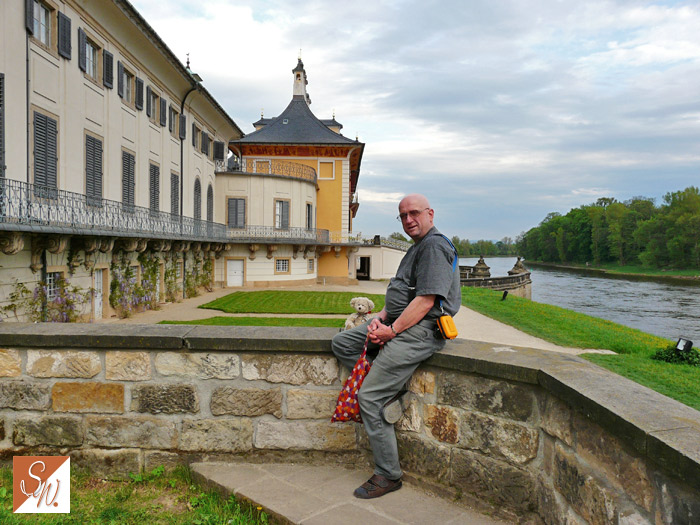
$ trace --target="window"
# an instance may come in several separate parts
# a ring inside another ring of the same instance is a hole
[[[160,181],[159,180],[160,175],[159,170],[159,166],[154,164],[149,164],[149,206],[152,213],[158,212],[160,208],[159,197],[160,190],[159,185]]]
[[[197,149],[198,151],[200,144],[201,134],[201,130],[193,121],[192,128],[192,144],[196,151]]]
[[[207,221],[213,222],[213,207],[214,203],[213,198],[213,188],[211,184],[209,184],[207,192]]]
[[[161,115],[161,97],[156,93],[152,90],[150,86],[147,86],[146,91],[146,111],[147,115],[152,123],[164,125],[163,123],[163,119]]]
[[[290,258],[275,258],[275,274],[290,274]]]
[[[307,273],[314,273],[315,261],[315,259],[313,258],[309,258],[307,261]]]
[[[313,207],[311,203],[307,203],[306,206],[306,228],[308,229],[312,229],[313,227]]]
[[[31,3],[31,22],[30,29],[35,39],[48,48],[52,48],[52,39],[53,9],[43,2],[36,0]]]
[[[229,228],[245,228],[245,207],[246,201],[242,198],[229,198],[227,201],[227,224]]]
[[[275,228],[280,229],[289,229],[289,201],[281,200],[275,200]]]
[[[133,106],[135,101],[135,75],[128,69],[124,65],[120,60],[117,69],[118,81],[117,79],[118,84],[117,88],[118,90],[118,94],[126,104]]]
[[[102,196],[103,150],[101,140],[89,134],[85,134],[85,146],[86,156],[85,160],[86,172],[86,195],[88,204],[95,206],[101,205]]]
[[[193,217],[197,220],[201,220],[201,184],[199,179],[197,177],[194,184],[194,212]]]
[[[100,71],[101,63],[101,46],[94,40],[88,37],[85,31],[81,28],[78,29],[79,57],[79,68],[91,79],[96,82],[100,78],[101,70]]]
[[[133,211],[135,202],[134,193],[135,195],[135,156],[130,152],[122,149],[122,202],[127,211]]]
[[[178,111],[170,104],[168,113],[169,115],[169,130],[171,134],[174,138],[179,138],[180,134],[180,115]]]
[[[57,187],[57,160],[58,124],[57,120],[35,111],[33,120],[34,134],[34,175],[35,193],[39,196],[49,196],[56,197],[55,190]]]
[[[178,173],[171,172],[171,215],[179,215],[179,193],[180,179]]]
[[[60,288],[59,285],[62,278],[61,272],[48,272],[46,275],[46,298],[49,302],[53,301],[59,297]]]

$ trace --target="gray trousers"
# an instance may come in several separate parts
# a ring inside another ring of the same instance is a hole
[[[444,346],[445,341],[434,337],[432,330],[419,325],[414,325],[387,343],[380,351],[362,385],[358,395],[360,409],[363,421],[373,453],[375,465],[374,473],[394,480],[402,477],[394,426],[383,420],[380,410],[408,381],[418,365]],[[361,355],[367,333],[368,322],[349,330],[340,332],[332,340],[332,351],[345,367],[352,369]]]

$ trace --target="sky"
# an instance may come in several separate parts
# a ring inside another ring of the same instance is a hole
[[[192,67],[212,94],[245,133],[254,131],[252,124],[261,117],[277,117],[292,99],[293,70],[300,52],[306,69],[312,110],[319,119],[334,117],[343,124],[343,135],[366,143],[358,186],[360,207],[352,229],[368,237],[402,231],[396,219],[398,202],[405,193],[424,193],[435,210],[435,223],[443,233],[473,240],[515,238],[522,232],[538,225],[550,211],[562,213],[608,196],[623,201],[636,196],[653,197],[658,205],[665,194],[700,183],[700,2],[667,1],[529,0],[377,0],[345,2],[307,0],[130,0],[184,64],[188,52]]]

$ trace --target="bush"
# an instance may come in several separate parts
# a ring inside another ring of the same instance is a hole
[[[675,364],[684,364],[692,366],[700,367],[700,352],[693,348],[687,351],[677,351],[674,344],[668,348],[657,351],[651,358],[657,360]]]

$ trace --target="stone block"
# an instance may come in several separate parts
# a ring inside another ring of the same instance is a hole
[[[86,444],[108,448],[122,448],[171,449],[176,448],[178,436],[175,422],[149,417],[90,416],[86,418]]]
[[[155,368],[158,373],[165,376],[191,377],[201,379],[233,379],[239,376],[240,359],[238,355],[227,353],[199,353],[165,352],[156,354],[155,361]]]
[[[633,456],[627,452],[622,442],[591,421],[576,413],[574,418],[576,433],[576,451],[579,456],[604,474],[605,478],[622,490],[639,506],[651,513],[654,497],[654,490],[650,472],[644,460]]]
[[[155,451],[146,450],[144,453],[144,471],[149,472],[162,465],[168,471],[172,470],[181,465],[187,465],[187,460],[186,456],[171,452]]]
[[[653,483],[657,494],[656,515],[656,523],[667,525],[686,524],[697,524],[700,516],[700,495],[698,492],[698,484],[689,487],[684,484],[674,481],[661,472],[657,472],[654,476]]]
[[[437,403],[454,407],[473,410],[520,421],[530,421],[536,414],[535,408],[537,400],[535,388],[529,385],[513,383],[501,380],[496,380],[474,375],[451,373],[446,373],[438,376],[437,395]]]
[[[263,380],[274,383],[285,383],[295,385],[309,384],[320,385],[329,385],[338,380],[339,376],[339,369],[337,361],[334,357],[325,357],[301,355],[243,355],[242,360],[242,376],[248,380]]]
[[[107,351],[105,354],[105,376],[107,380],[126,381],[142,381],[152,379],[152,371],[150,357],[149,353],[145,352],[131,351]]]
[[[99,353],[90,351],[76,351],[28,350],[27,355],[27,375],[44,378],[48,377],[71,378],[94,378],[102,369]]]
[[[242,418],[233,418],[229,419],[183,420],[179,449],[186,451],[221,452],[245,452],[253,449],[253,426],[250,420]]]
[[[13,434],[13,443],[18,446],[35,446],[39,445],[58,446],[81,446],[84,440],[83,426],[78,418],[59,416],[45,416],[41,417],[23,418],[15,420]]]
[[[355,436],[355,432],[352,426],[344,423],[316,422],[303,422],[299,421],[291,422],[260,421],[257,426],[254,443],[256,448],[263,449],[343,451],[357,449]]]
[[[8,408],[18,410],[46,410],[50,408],[51,402],[50,386],[45,384],[32,383],[21,381],[8,381],[0,383],[0,408]]]
[[[539,441],[539,434],[537,430],[518,423],[477,413],[464,413],[461,418],[458,446],[462,448],[477,450],[489,455],[504,458],[512,463],[523,464],[528,462],[537,456]]]
[[[4,440],[5,436],[5,422],[4,418],[0,418],[0,441]]]
[[[195,413],[199,411],[199,401],[197,389],[192,385],[174,384],[172,385],[136,385],[132,390],[132,395],[131,410],[137,412],[158,414],[161,413],[167,414],[178,413]]]
[[[227,414],[232,415],[253,417],[265,414],[271,414],[278,418],[282,418],[282,393],[280,388],[268,389],[258,389],[254,388],[244,389],[232,387],[221,387],[214,390],[211,399],[210,407],[212,415],[223,415]]]
[[[21,359],[19,351],[11,349],[0,349],[0,377],[17,377],[21,375]]]
[[[408,389],[412,392],[418,395],[433,394],[435,390],[435,374],[432,372],[419,369],[415,371],[410,380]]]
[[[571,408],[565,403],[550,395],[544,399],[541,420],[541,426],[544,431],[550,435],[558,438],[564,442],[570,448],[573,444],[572,421],[573,414]]]
[[[412,398],[408,401],[408,405],[404,411],[403,415],[395,425],[395,429],[398,430],[414,432],[420,432],[422,423],[421,412],[419,408],[419,403],[416,398]]]
[[[570,525],[566,520],[568,505],[564,499],[547,482],[544,478],[541,477],[536,480],[536,493],[538,513],[545,525]]]
[[[55,383],[52,389],[52,407],[55,412],[87,412],[110,413],[124,413],[124,386],[120,384],[112,384],[91,382],[77,383],[66,383]]]
[[[553,480],[554,486],[569,503],[575,511],[589,523],[601,524],[614,523],[618,512],[614,493],[595,477],[592,472],[585,470],[579,463],[575,455],[566,452],[558,442],[555,450]]]
[[[447,481],[450,464],[450,447],[413,433],[398,432],[397,435],[397,443],[402,467],[411,472],[425,476],[431,477],[438,481]]]
[[[287,419],[330,419],[335,410],[339,393],[336,391],[315,391],[296,389],[288,389],[286,396],[287,411],[286,416]]]
[[[455,410],[450,407],[431,405],[425,405],[425,425],[430,428],[431,434],[440,441],[453,444],[459,442],[459,417]]]
[[[95,478],[114,480],[129,480],[131,473],[136,474],[141,472],[142,468],[140,457],[140,451],[136,449],[104,450],[98,449],[81,449],[71,451],[69,454],[71,458],[71,467],[75,467],[88,470]]]
[[[526,470],[499,460],[494,459],[475,452],[456,449],[453,452],[449,483],[467,493],[475,494],[479,497],[505,507],[517,513],[535,511],[537,507],[536,481],[533,474]]]

